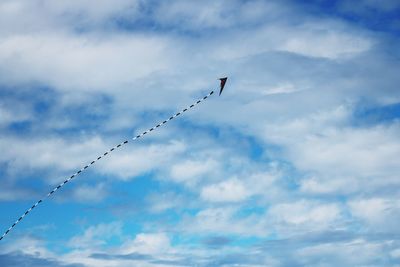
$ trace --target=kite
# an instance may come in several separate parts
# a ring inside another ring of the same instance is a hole
[[[26,216],[35,208],[40,204],[47,198],[48,198],[52,195],[63,186],[75,178],[92,165],[96,162],[103,158],[115,150],[130,142],[126,140],[113,147],[83,167],[68,178],[63,182],[57,186],[52,190],[43,198],[38,201],[22,214],[4,233],[0,238],[0,241]],[[209,94],[198,100],[189,106],[180,111],[176,113],[172,116],[149,129],[134,137],[129,141],[133,141],[134,141],[155,130],[172,120],[178,116],[189,110],[200,103],[205,100],[212,95],[213,95],[214,91],[211,91]],[[220,96],[227,80],[227,76],[223,78],[220,78],[221,83],[220,84],[220,92],[219,94]]]
[[[220,96],[225,86],[227,79],[227,77],[222,78],[218,79],[220,80],[220,90],[219,94]]]

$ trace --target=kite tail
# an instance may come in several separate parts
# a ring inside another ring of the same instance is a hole
[[[27,215],[35,208],[59,189],[66,184],[79,175],[85,170],[102,158],[106,156],[115,150],[128,143],[128,139],[115,146],[110,149],[82,168],[56,187],[51,191],[42,199],[38,201],[16,220],[4,233],[0,238],[0,241]],[[189,106],[178,112],[172,116],[160,123],[151,128],[132,138],[132,141],[136,140],[151,132],[156,129],[177,117],[200,103],[205,100],[212,95],[215,91],[211,91],[209,94],[198,100]]]

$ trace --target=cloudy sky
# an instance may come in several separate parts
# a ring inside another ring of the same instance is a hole
[[[400,119],[400,2],[395,0],[328,1],[254,0],[189,1],[123,0],[74,1],[64,0],[1,0],[0,5],[0,221],[1,234],[28,208],[66,178],[114,145],[145,130],[218,87],[218,78],[227,75],[230,79],[221,98],[215,95],[180,118],[102,159],[33,211],[0,242],[0,266],[64,266],[68,267],[123,266],[400,266]]]

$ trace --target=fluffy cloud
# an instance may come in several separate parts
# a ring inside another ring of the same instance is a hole
[[[400,145],[396,139],[399,130],[398,123],[361,127],[352,127],[348,126],[349,115],[347,110],[342,107],[325,113],[311,114],[308,118],[296,119],[284,123],[266,126],[265,139],[284,146],[284,157],[288,158],[298,169],[309,172],[311,177],[305,179],[300,182],[301,190],[307,193],[336,193],[347,194],[363,190],[371,191],[381,187],[387,187],[397,183],[393,174],[398,171],[397,158],[400,152]]]
[[[168,237],[165,233],[149,234],[141,233],[136,236],[132,241],[125,242],[121,247],[121,251],[120,252],[125,254],[134,253],[152,254],[165,253],[171,250],[170,241]]]
[[[75,236],[70,239],[68,243],[70,247],[75,248],[83,248],[81,249],[97,247],[106,244],[106,240],[112,237],[116,236],[121,235],[122,228],[122,224],[119,222],[115,222],[107,224],[101,224],[87,228],[83,234],[78,236]]]
[[[392,266],[398,259],[398,243],[392,236],[398,233],[395,223],[398,219],[398,161],[400,153],[398,113],[398,41],[393,34],[395,20],[390,17],[399,7],[393,0],[378,4],[368,0],[350,6],[348,1],[338,1],[329,5],[336,16],[330,16],[320,1],[305,4],[292,1],[206,1],[201,3],[177,0],[169,2],[127,0],[90,2],[5,0],[0,3],[0,133],[0,173],[3,178],[0,196],[6,213],[22,200],[35,197],[38,186],[58,183],[63,176],[91,161],[121,139],[152,125],[201,95],[206,88],[216,88],[218,75],[228,75],[229,90],[183,118],[100,161],[89,170],[89,180],[62,193],[74,203],[64,202],[66,212],[87,207],[88,203],[103,204],[115,196],[99,213],[112,217],[120,206],[135,207],[137,212],[124,214],[124,221],[90,226],[80,234],[44,236],[47,240],[23,239],[2,247],[3,259],[13,263],[19,257],[30,263],[87,266],[197,266],[222,265],[295,266]],[[387,16],[371,28],[367,26],[383,17]],[[347,19],[351,13],[359,23]],[[81,213],[70,216],[81,221]],[[38,221],[32,215],[32,225]]]
[[[186,150],[186,144],[179,141],[172,141],[166,144],[152,145],[140,148],[136,148],[132,151],[119,153],[120,155],[103,163],[99,168],[106,173],[117,174],[121,179],[125,180],[133,178],[138,175],[151,171],[155,169],[169,166],[172,160]]]
[[[339,226],[339,222],[341,218],[341,207],[335,203],[323,204],[325,203],[317,203],[309,201],[298,201],[294,203],[285,203],[274,205],[269,209],[268,214],[271,220],[275,220],[275,225],[279,230],[281,232],[288,233],[292,233],[293,228],[301,229],[311,231],[315,231],[323,229],[327,229],[335,225]]]
[[[237,179],[230,179],[216,184],[207,186],[202,189],[201,193],[201,197],[207,201],[216,202],[236,202],[245,200],[249,194],[246,189],[244,185]]]
[[[188,185],[195,184],[197,179],[202,176],[210,173],[214,171],[218,166],[218,164],[215,160],[210,159],[203,161],[198,161],[188,160],[175,164],[171,168],[171,177],[173,181],[184,183],[187,183]]]
[[[10,123],[15,122],[19,122],[27,120],[31,118],[31,116],[22,110],[18,108],[15,108],[15,107],[12,109],[8,107],[9,108],[2,107],[0,104],[0,127],[9,125]]]
[[[99,155],[114,145],[108,145],[99,137],[94,137],[81,141],[76,142],[57,138],[52,138],[33,140],[20,140],[10,137],[2,139],[1,146],[4,152],[1,156],[0,160],[4,163],[8,163],[8,171],[11,173],[19,173],[19,170],[37,170],[55,168],[59,172],[72,171],[77,169],[85,163],[89,163]],[[153,145],[149,147],[130,147],[128,151],[116,151],[110,156],[108,160],[103,162],[99,161],[98,171],[105,173],[116,173],[122,179],[128,179],[162,166],[168,164],[171,158],[185,151],[185,144],[179,141],[172,141],[166,144]],[[13,143],[12,149],[8,144]],[[53,180],[61,178],[52,178]]]
[[[2,148],[3,152],[1,156],[0,161],[8,165],[7,171],[15,176],[21,174],[34,170],[44,170],[55,167],[57,175],[67,170],[77,169],[84,162],[89,162],[106,147],[100,137],[93,137],[83,141],[70,144],[67,140],[58,138],[30,139],[21,140],[14,137],[4,137],[0,144]],[[52,177],[52,179],[59,181],[60,177]]]
[[[39,82],[64,91],[76,90],[80,91],[91,90],[113,90],[130,85],[136,80],[152,73],[166,69],[169,65],[168,52],[168,40],[154,36],[138,35],[132,36],[123,34],[105,38],[98,36],[82,36],[58,34],[38,34],[31,35],[16,35],[8,37],[0,43],[0,58],[4,64],[0,65],[2,72],[1,80],[3,83],[20,84]]]
[[[396,200],[384,198],[376,198],[358,199],[350,200],[348,204],[349,205],[351,213],[355,218],[359,219],[369,227],[376,229],[381,229],[378,231],[384,232],[386,231],[397,232],[397,228],[395,222],[399,219],[399,215],[400,203]]]
[[[190,216],[185,216],[178,228],[181,231],[200,234],[227,234],[243,236],[255,236],[264,237],[271,233],[266,226],[265,221],[262,216],[255,214],[250,214],[247,216],[239,216],[237,207],[229,206],[212,208],[201,210],[192,217]]]

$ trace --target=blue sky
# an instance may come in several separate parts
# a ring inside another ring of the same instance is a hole
[[[0,244],[0,266],[292,266],[400,266],[400,234],[397,224],[400,218],[400,120],[400,75],[400,2],[391,0],[285,1],[239,0],[204,1],[102,0],[96,1],[4,0],[0,4],[0,226],[4,231],[29,207],[59,183],[114,145],[145,130],[218,87],[218,77],[229,76],[228,86],[221,97],[215,96],[166,126],[126,146],[100,161],[29,214]]]

